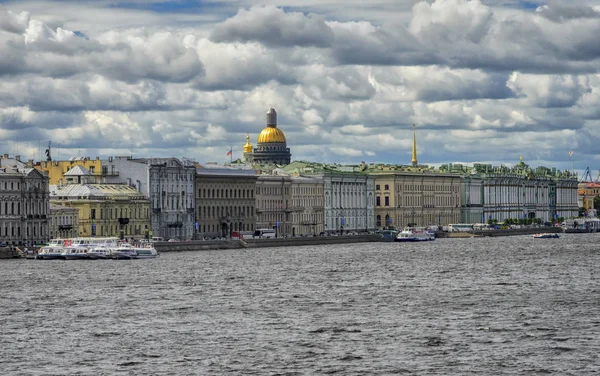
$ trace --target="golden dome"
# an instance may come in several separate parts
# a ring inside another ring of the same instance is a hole
[[[260,145],[260,143],[286,143],[286,139],[284,133],[279,129],[275,127],[268,126],[262,130],[258,137],[257,141]]]
[[[251,153],[253,148],[252,149],[252,145],[250,143],[250,139],[249,135],[247,135],[246,140],[247,141],[245,145],[243,147],[244,153]]]

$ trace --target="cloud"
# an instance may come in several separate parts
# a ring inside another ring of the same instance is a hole
[[[331,45],[333,38],[333,33],[322,17],[315,14],[306,15],[296,12],[285,12],[281,9],[273,6],[258,6],[248,9],[240,9],[237,14],[219,25],[211,34],[210,39],[216,42],[242,42],[257,41],[272,47],[306,46],[327,47]]]
[[[0,33],[2,44],[2,52],[9,57],[6,62],[0,63],[0,74],[26,74],[33,73],[51,77],[67,77],[83,73],[96,72],[111,78],[131,82],[142,79],[149,79],[170,82],[186,82],[202,76],[204,72],[203,66],[195,50],[184,47],[183,36],[166,31],[150,32],[142,29],[122,31],[109,31],[92,40],[72,31],[59,27],[53,29],[40,21],[23,14],[17,15],[10,12],[3,12],[2,29],[9,29],[11,33]],[[18,28],[25,23],[27,27]]]
[[[265,110],[275,106],[294,159],[411,163],[412,123],[417,125],[419,162],[440,164],[455,161],[477,161],[516,162],[519,156],[563,165],[563,148],[575,148],[582,161],[597,158],[593,146],[598,140],[600,85],[600,48],[596,40],[600,32],[596,4],[552,2],[535,9],[513,0],[448,0],[396,2],[381,0],[362,2],[312,1],[259,7],[248,1],[215,1],[200,13],[175,11],[155,4],[114,1],[73,2],[6,1],[0,13],[0,148],[13,151],[16,137],[24,151],[37,148],[41,140],[53,140],[62,156],[122,154],[134,153],[139,156],[190,156],[201,161],[225,161],[224,153],[233,145],[235,158],[249,133],[252,144],[265,125]]]
[[[592,92],[588,80],[585,76],[567,75],[543,75],[521,74],[515,72],[511,76],[507,84],[514,92],[521,96],[533,106],[546,107],[570,107],[576,104],[579,99],[586,93]]]
[[[543,5],[536,9],[537,14],[555,22],[562,22],[575,19],[596,18],[600,18],[600,12],[592,6],[580,1],[573,1],[569,3],[560,1],[550,1],[549,4]]]

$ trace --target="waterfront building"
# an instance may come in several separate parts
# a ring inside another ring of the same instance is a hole
[[[334,164],[324,164],[296,161],[283,168],[286,172],[296,176],[302,176],[316,178],[323,181],[324,209],[324,232],[331,233],[350,232],[363,232],[375,229],[374,214],[374,178],[361,171],[359,166],[345,166]]]
[[[263,164],[286,165],[290,163],[291,157],[290,149],[287,146],[286,138],[282,130],[277,127],[277,114],[274,108],[270,108],[266,114],[266,127],[260,133],[257,139],[257,145],[251,153],[252,147],[249,141],[249,136],[247,136],[247,141],[244,147],[244,160],[251,161],[256,164]]]
[[[600,193],[600,184],[597,182],[580,182],[578,185],[578,206],[585,209],[587,211],[590,209],[594,209],[594,200]]]
[[[256,214],[257,212],[256,229],[268,228],[275,229],[278,237],[292,235],[292,226],[291,215],[292,211],[291,200],[291,193],[292,181],[290,176],[281,174],[283,175],[258,175],[256,183]]]
[[[239,169],[211,164],[207,164],[196,167],[196,191],[195,202],[197,223],[196,230],[197,238],[214,237],[229,237],[234,232],[253,232],[256,227],[256,197],[255,193],[257,177],[256,172],[250,169]]]
[[[112,166],[103,165],[103,161],[97,156],[95,160],[88,157],[74,157],[68,160],[60,160],[42,161],[35,164],[35,168],[46,174],[49,178],[49,185],[55,185],[68,183],[64,175],[75,167],[79,166],[84,168],[89,172],[90,178],[89,182],[99,183],[106,182],[106,178],[118,176],[118,171]]]
[[[50,213],[49,217],[50,227],[50,238],[60,238],[64,239],[71,238],[79,237],[78,231],[79,227],[78,223],[79,211],[77,208],[54,204],[55,203],[50,203]]]
[[[75,183],[63,185],[50,185],[50,197],[51,203],[78,210],[77,227],[77,235],[84,237],[96,236],[107,237],[119,237],[123,239],[141,239],[151,236],[150,229],[150,202],[145,196],[134,188],[125,184],[115,184]]]
[[[569,172],[562,172],[541,166],[534,169],[523,162],[522,157],[518,164],[513,167],[499,166],[494,166],[487,164],[474,164],[473,168],[460,165],[440,165],[441,170],[456,173],[461,173],[463,177],[463,195],[466,199],[461,206],[463,223],[472,223],[487,222],[492,219],[501,222],[507,219],[530,219],[537,218],[543,222],[549,222],[556,218],[566,218],[578,216],[577,193],[577,178]]]
[[[12,245],[32,245],[47,242],[50,238],[48,218],[49,212],[49,202],[48,179],[46,175],[33,168],[32,160],[27,164],[21,161],[20,156],[10,157],[5,153],[0,159],[0,242]]]
[[[461,191],[461,175],[446,173],[427,166],[418,164],[416,133],[415,125],[413,125],[413,137],[411,165],[395,165],[373,164],[367,165],[363,162],[360,167],[362,171],[375,178],[375,224],[378,229],[402,228],[408,226],[423,226],[438,227],[452,223],[456,223],[460,221]]]
[[[291,217],[292,235],[317,235],[324,231],[324,184],[323,180],[315,177],[291,177],[291,187],[292,213]]]
[[[459,223],[461,216],[461,179],[460,175],[441,172],[427,166],[419,165],[415,166],[372,164],[368,166],[363,165],[363,170],[375,179],[375,224],[377,228],[402,228],[406,226],[442,226],[451,223]],[[413,160],[416,160],[416,155],[413,151]]]
[[[188,160],[180,160],[176,158],[134,158],[130,156],[110,157],[102,162],[102,168],[114,173],[105,180],[112,183],[124,183],[136,189],[151,201],[151,231],[154,237],[162,237],[166,240],[171,239],[177,239],[184,240],[193,238],[195,231],[195,167],[193,162]]]

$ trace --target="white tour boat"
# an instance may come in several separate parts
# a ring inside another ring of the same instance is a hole
[[[68,246],[63,249],[63,254],[62,252],[63,257],[67,260],[76,260],[89,259],[89,255],[87,253],[88,249],[84,247],[80,246]]]
[[[93,247],[88,250],[88,255],[90,259],[109,259],[113,258],[113,249],[105,245],[98,245],[94,247]]]
[[[427,241],[431,241],[435,240],[435,233],[426,228],[416,227],[406,227],[396,236],[396,241],[401,242],[410,242]]]
[[[158,253],[154,247],[150,244],[140,247],[136,247],[134,248],[137,254],[134,258],[141,259],[154,258],[158,256]]]

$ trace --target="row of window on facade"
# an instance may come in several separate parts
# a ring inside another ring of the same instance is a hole
[[[90,234],[97,236],[112,236],[119,235],[121,231],[120,226],[116,225],[115,226],[105,225],[98,225],[97,227],[91,226]],[[148,230],[148,225],[144,225],[143,229],[141,225],[124,225],[122,230],[125,235],[145,235],[145,231]],[[86,227],[83,228],[84,233],[87,233],[88,231]]]
[[[4,206],[0,204],[0,215],[21,215],[21,202],[17,201],[18,202],[11,202],[9,206],[9,202],[4,202]],[[36,204],[32,204],[28,207],[27,203],[24,204],[24,214],[46,214],[46,210],[43,210],[45,206],[42,205],[42,201]],[[28,208],[32,209],[36,213],[28,212]]]
[[[254,198],[254,190],[250,189],[199,189],[198,192],[199,198]]]
[[[285,195],[289,195],[289,188],[287,187],[284,188],[278,187],[268,187],[270,186],[263,187],[257,186],[256,188],[258,196],[259,195],[280,195],[284,194]],[[282,190],[283,188],[283,193],[282,194]]]
[[[4,237],[13,236],[21,236],[21,226],[18,225],[16,226],[5,225],[3,232],[0,226],[0,236],[6,236]],[[44,227],[40,227],[38,232],[38,227],[34,225],[31,229],[28,225],[26,228],[26,237],[32,236],[37,237],[39,232],[39,236],[44,236]]]
[[[180,202],[180,197],[166,196],[163,190],[163,196],[162,201],[159,197],[154,197],[153,202],[155,208],[161,207],[157,204],[162,203],[162,207],[166,209],[175,209],[182,210],[187,208],[191,206],[191,200],[186,200],[182,197]],[[185,192],[182,192],[182,196],[183,194]]]
[[[302,194],[305,195],[309,195],[322,194],[322,190],[317,187],[311,187],[295,186],[292,191],[294,195],[298,195]]]
[[[112,207],[111,209],[106,209],[107,218],[104,217],[105,209],[100,209],[100,216],[98,219],[107,219],[128,218],[149,218],[149,208],[141,209],[143,208],[126,208],[114,209],[114,213]],[[96,219],[97,209],[92,208],[90,211],[90,219]],[[144,216],[141,215],[144,214]]]
[[[254,213],[250,206],[240,207],[235,206],[221,207],[217,207],[213,206],[209,207],[203,206],[199,212],[202,219],[213,218],[218,218],[228,216],[251,218],[254,214]]]
[[[74,217],[72,216],[54,216],[52,219],[52,224],[56,225],[60,225],[71,224],[74,222]]]
[[[254,231],[254,226],[251,224],[247,224],[240,222],[234,222],[230,224],[232,232],[233,231]],[[209,232],[220,232],[222,228],[222,224],[214,225],[216,224],[211,224],[207,225],[205,224],[201,226],[199,226],[199,231],[204,233]]]
[[[420,206],[433,207],[437,205],[440,206],[454,206],[458,205],[458,198],[454,197],[438,197],[406,196],[402,196],[403,206]],[[384,202],[383,206],[390,206],[389,196],[384,196]],[[378,207],[382,206],[381,203],[381,196],[376,196],[376,206]]]

